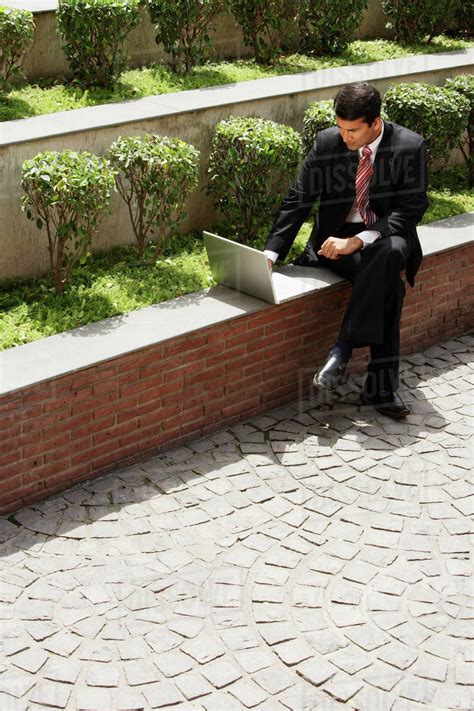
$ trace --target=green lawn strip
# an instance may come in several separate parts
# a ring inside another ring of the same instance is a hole
[[[202,240],[195,233],[177,237],[166,245],[162,258],[153,262],[151,247],[143,263],[137,260],[133,246],[119,246],[107,252],[93,254],[85,265],[75,271],[70,285],[62,296],[55,295],[50,277],[4,283],[0,289],[0,350],[26,343],[73,328],[174,298],[180,295],[198,291],[213,284]],[[467,187],[467,172],[464,167],[454,167],[431,179],[430,206],[423,220],[427,223],[467,211],[474,211],[474,192]],[[286,261],[294,259],[302,250],[309,236],[312,225],[308,222],[303,225]],[[262,237],[259,247],[263,246],[266,237]],[[38,239],[43,239],[43,234],[38,232]]]
[[[189,75],[176,75],[164,64],[123,72],[112,89],[84,89],[62,78],[38,80],[35,84],[19,84],[7,96],[0,99],[0,121],[4,121],[134,99],[146,96],[177,92],[189,89],[196,89],[263,78],[391,59],[414,55],[459,50],[472,46],[473,42],[439,36],[431,42],[408,46],[387,40],[353,41],[343,53],[336,57],[331,56],[313,57],[297,54],[283,56],[272,66],[259,66],[251,59],[207,63],[193,69]]]

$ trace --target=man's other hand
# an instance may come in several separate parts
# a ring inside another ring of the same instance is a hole
[[[273,261],[271,259],[267,258],[268,268],[269,266],[270,271],[272,271],[273,267]]]
[[[330,237],[322,244],[321,248],[318,252],[318,255],[322,255],[330,259],[338,259],[342,256],[351,254],[359,250],[363,245],[362,240],[356,236],[352,236],[346,238]]]

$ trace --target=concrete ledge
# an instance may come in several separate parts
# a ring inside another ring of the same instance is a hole
[[[235,105],[296,95],[310,94],[316,91],[336,89],[345,84],[357,81],[376,82],[382,78],[387,85],[391,80],[404,81],[419,80],[420,75],[450,72],[454,69],[456,73],[470,72],[474,67],[474,48],[460,51],[416,56],[268,78],[206,88],[147,97],[142,99],[81,109],[0,123],[0,146],[6,146],[21,142],[35,141],[54,136],[61,136],[108,127],[117,127],[137,121],[147,121],[222,107],[231,107]]]
[[[73,330],[0,352],[0,396],[86,368],[92,367],[112,359],[200,331],[205,328],[273,307],[253,297],[219,286],[81,327]],[[467,213],[419,227],[419,233],[425,257],[473,243],[474,213]],[[312,268],[285,266],[281,271],[292,278],[302,282],[301,297],[341,284],[344,280],[325,268]],[[302,287],[309,284],[313,288],[309,292]]]

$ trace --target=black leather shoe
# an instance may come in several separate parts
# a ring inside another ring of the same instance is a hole
[[[410,410],[397,393],[386,392],[378,395],[370,396],[363,390],[361,394],[361,399],[364,404],[373,406],[380,413],[395,419],[400,419],[410,414]]]
[[[327,390],[333,390],[338,387],[342,381],[347,362],[343,360],[341,355],[337,352],[331,351],[325,365],[313,376],[313,383],[316,387],[320,387]]]

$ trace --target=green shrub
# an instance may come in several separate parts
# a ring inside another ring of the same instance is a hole
[[[172,56],[172,68],[176,71],[183,69],[188,72],[197,64],[202,62],[206,54],[206,50],[211,44],[209,33],[213,22],[216,16],[223,8],[224,0],[147,0],[147,5],[150,18],[155,27],[156,34],[155,39],[158,44],[162,43],[166,52]]]
[[[394,30],[396,40],[410,44],[428,38],[428,42],[452,23],[461,5],[461,0],[382,0],[382,7],[389,20],[388,27]]]
[[[321,101],[316,101],[310,104],[304,115],[303,122],[303,146],[305,154],[310,151],[316,138],[317,133],[336,124],[336,119],[333,107],[333,100],[323,100]]]
[[[456,91],[419,82],[392,85],[386,93],[384,99],[385,109],[389,119],[414,131],[424,136],[427,142],[429,165],[431,169],[436,168],[445,163],[449,157],[451,151],[458,143],[466,127],[469,110],[469,101]]]
[[[22,76],[21,65],[24,54],[33,37],[35,25],[32,12],[26,10],[0,6],[0,90],[6,89],[10,78],[14,76]]]
[[[469,177],[471,188],[474,184],[474,76],[470,74],[456,76],[452,79],[446,79],[445,86],[447,89],[454,90],[466,97],[470,105],[470,109],[467,124],[467,130],[465,136],[462,136],[459,143],[459,147],[463,155],[469,170]]]
[[[361,22],[368,0],[302,0],[300,22],[302,45],[305,51],[317,54],[339,54],[348,46]]]
[[[199,151],[183,141],[162,136],[146,135],[120,138],[113,144],[108,152],[108,158],[117,171],[116,180],[118,190],[127,206],[137,243],[138,257],[143,257],[145,242],[153,237],[156,247],[155,256],[159,256],[166,240],[176,233],[179,224],[183,217],[182,208],[184,199],[198,183],[199,167]]]
[[[127,56],[123,49],[124,41],[131,30],[139,24],[140,18],[137,0],[59,0],[57,11],[58,32],[64,41],[62,48],[65,52],[74,76],[85,85],[105,87],[110,86],[126,64]]]
[[[282,197],[293,180],[301,155],[301,136],[290,127],[267,120],[251,117],[231,117],[217,124],[212,142],[208,171],[210,177],[206,192],[212,196],[216,207],[225,219],[220,227],[225,233],[245,243],[255,240],[261,231],[271,224]]]
[[[449,33],[457,37],[474,38],[474,4],[471,2],[466,3],[460,2],[457,9],[454,14],[453,22]]]
[[[26,213],[27,218],[35,222],[38,229],[45,228],[47,238],[51,272],[56,293],[62,293],[76,263],[84,261],[96,230],[100,213],[107,207],[114,180],[114,174],[108,162],[87,152],[75,152],[66,150],[61,152],[43,152],[24,162],[22,168],[22,186],[25,194],[22,199],[22,208]]]
[[[279,52],[283,43],[290,23],[295,23],[299,13],[299,4],[297,0],[229,0],[229,7],[236,18],[241,28],[245,45],[253,48],[255,59],[258,64],[269,63]]]

